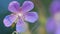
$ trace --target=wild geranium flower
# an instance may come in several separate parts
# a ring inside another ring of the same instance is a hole
[[[38,18],[38,16],[36,12],[28,12],[31,11],[34,7],[34,6],[33,2],[29,1],[25,1],[21,7],[20,8],[20,4],[16,1],[12,1],[12,3],[11,1],[8,7],[9,11],[13,12],[11,13],[13,14],[8,15],[4,18],[4,22],[3,20],[5,26],[8,27],[9,27],[14,23],[16,23],[16,31],[18,32],[22,32],[26,30],[26,25],[25,21],[27,21],[31,23],[34,23]]]
[[[53,34],[60,34],[60,1],[58,0],[54,0],[56,1],[53,1],[50,7],[50,12],[52,16],[47,20],[46,26],[47,32],[49,32]]]

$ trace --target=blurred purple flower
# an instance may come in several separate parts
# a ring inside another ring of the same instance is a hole
[[[38,18],[38,16],[36,12],[28,12],[30,11],[34,8],[34,4],[30,1],[25,1],[21,7],[20,8],[20,4],[16,1],[12,1],[9,5],[8,8],[10,12],[11,10],[12,14],[5,17],[3,23],[4,21],[4,25],[7,27],[10,27],[15,21],[16,25],[16,31],[19,32],[24,32],[26,29],[27,28],[26,25],[25,21],[27,21],[31,23],[34,23]]]
[[[50,6],[50,11],[53,15],[54,14],[60,11],[60,1],[56,0],[57,1],[53,1]]]
[[[46,27],[47,32],[49,32],[55,34],[60,34],[60,1],[56,0],[54,1],[53,1],[50,7],[50,10],[52,17],[47,20]]]

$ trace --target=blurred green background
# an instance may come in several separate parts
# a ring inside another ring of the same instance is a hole
[[[25,34],[25,33],[28,34],[47,34],[45,27],[47,17],[51,16],[50,15],[49,10],[49,6],[52,1],[53,0],[15,0],[17,1],[22,5],[23,2],[26,1],[32,1],[34,3],[35,7],[33,10],[34,12],[35,10],[38,14],[39,18],[36,22],[36,23],[33,24],[29,23],[28,24],[29,29],[28,30],[27,32],[23,33],[21,34]],[[11,33],[15,31],[15,27],[14,24],[10,27],[8,28],[4,26],[3,21],[4,17],[7,15],[11,14],[11,12],[9,12],[8,8],[8,4],[12,1],[16,1],[14,0],[0,0],[0,34],[13,34]]]

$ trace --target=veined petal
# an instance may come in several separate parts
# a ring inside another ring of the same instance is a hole
[[[27,12],[33,9],[34,7],[34,6],[33,2],[29,1],[25,1],[22,6],[22,10],[23,12]]]
[[[27,12],[29,13],[25,14],[25,20],[29,22],[34,23],[38,18],[38,16],[36,12]]]
[[[14,12],[18,12],[20,7],[20,5],[17,1],[13,1],[11,2],[10,2],[8,7],[9,11]]]
[[[27,29],[27,25],[20,17],[16,25],[16,31],[19,32],[25,32]]]
[[[6,16],[3,21],[4,25],[7,27],[8,27],[12,25],[16,19],[17,18],[16,15],[12,14],[7,16]]]
[[[53,18],[49,18],[48,20],[47,18],[46,28],[47,32],[51,33],[54,32],[56,26],[55,22]]]

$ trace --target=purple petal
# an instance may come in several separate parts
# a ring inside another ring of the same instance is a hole
[[[57,22],[56,23],[56,28],[54,33],[56,34],[60,34],[60,21],[59,21]]]
[[[47,20],[46,27],[47,32],[54,32],[56,26],[55,22],[53,18],[50,18]]]
[[[55,1],[51,3],[50,10],[52,14],[54,14],[60,11],[60,1]]]
[[[9,15],[5,17],[3,22],[6,27],[9,27],[13,24],[17,17],[15,15],[11,14],[12,15]]]
[[[38,16],[36,12],[27,12],[29,13],[25,14],[25,20],[29,22],[34,23],[38,18]]]
[[[22,6],[22,10],[23,12],[27,12],[33,9],[34,8],[34,4],[30,1],[25,1]]]
[[[55,34],[60,34],[60,28],[57,28]]]
[[[25,32],[27,28],[27,25],[26,24],[20,17],[16,25],[16,31],[19,32]]]
[[[20,5],[17,1],[13,1],[11,2],[10,2],[8,7],[9,11],[14,12],[18,12],[20,7]]]

